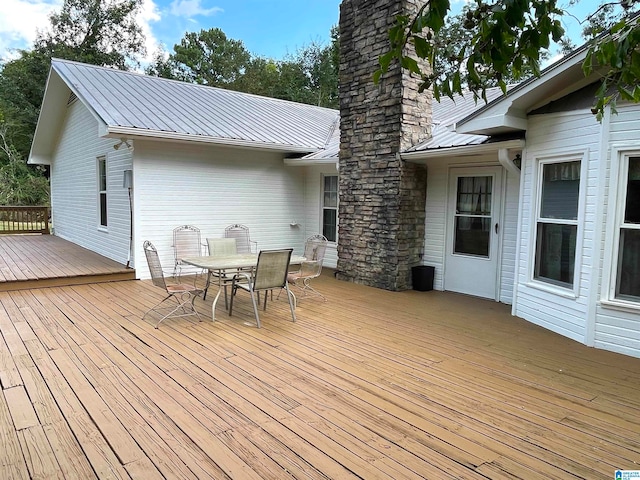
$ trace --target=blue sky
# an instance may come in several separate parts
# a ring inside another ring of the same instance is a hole
[[[168,51],[181,39],[185,32],[192,32],[216,27],[222,29],[229,38],[240,40],[252,54],[280,59],[313,42],[324,44],[329,42],[330,28],[338,22],[340,0],[144,0],[144,6],[138,18],[147,38],[147,49],[150,56],[162,44]],[[63,0],[0,0],[0,60],[10,59],[12,49],[30,47],[38,29],[44,29],[48,24],[47,14],[61,7]],[[571,7],[569,11],[582,20],[599,5],[599,0],[580,0],[577,6]],[[580,44],[578,21],[567,16],[564,20],[576,44]],[[454,8],[460,8],[462,0],[453,0]]]

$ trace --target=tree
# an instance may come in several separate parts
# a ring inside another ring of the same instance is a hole
[[[325,46],[315,43],[306,46],[282,60],[251,56],[240,41],[230,39],[219,29],[186,34],[179,44],[174,45],[174,53],[167,55],[161,51],[156,53],[153,63],[145,69],[147,74],[224,88],[281,99],[333,108],[338,108],[339,31],[335,26],[331,32],[331,43]]]
[[[3,145],[0,145],[0,166],[2,173],[1,182],[13,185],[15,179],[23,189],[12,187],[11,191],[23,193],[1,196],[0,201],[37,202],[48,195],[45,190],[38,195],[30,193],[32,188],[44,188],[47,179],[43,178],[44,183],[34,180],[41,169],[27,166],[25,160],[28,156],[40,109],[52,56],[99,65],[126,69],[137,63],[136,56],[144,53],[144,38],[140,29],[135,22],[135,15],[143,0],[65,0],[61,11],[50,15],[50,27],[38,35],[32,50],[19,51],[19,57],[0,66],[0,109]],[[9,173],[16,176],[10,182],[7,177]]]
[[[188,32],[180,42],[174,46],[174,53],[169,56],[168,64],[175,68],[174,75],[182,80],[211,86],[228,87],[237,82],[249,63],[251,56],[241,41],[229,39],[219,27],[207,30],[202,30],[198,33]]]
[[[433,41],[444,27],[450,8],[450,0],[428,0],[414,16],[400,15],[389,32],[391,44],[390,50],[380,57],[380,68],[374,75],[374,80],[378,82],[388,70],[392,60],[397,59],[402,67],[422,77],[421,89],[432,88],[435,99],[462,93],[463,86],[469,87],[476,98],[486,99],[487,84],[494,83],[506,91],[506,79],[513,73],[517,78],[530,69],[535,76],[540,75],[540,63],[543,53],[548,50],[552,42],[562,42],[564,32],[559,18],[566,13],[558,7],[556,0],[476,0],[466,11],[463,26],[469,33],[469,43],[449,53],[448,59],[452,68],[443,71],[436,60],[438,52]],[[626,12],[609,32],[592,41],[583,65],[585,74],[603,70],[603,75],[593,111],[600,119],[607,105],[615,106],[615,100],[620,97],[627,100],[640,101],[640,88],[634,84],[640,73],[640,32],[637,26],[638,17],[632,15],[638,0],[620,0]],[[425,61],[426,67],[420,65],[420,59]],[[565,48],[571,44],[564,39]],[[616,90],[610,94],[611,86]]]
[[[136,57],[145,53],[144,36],[140,27],[137,23],[135,17],[142,4],[142,0],[65,0],[60,12],[54,12],[49,16],[50,28],[39,34],[35,42],[35,50],[48,53],[50,57],[58,57],[101,66],[111,66],[127,70],[132,63],[136,67],[139,63]]]
[[[446,16],[444,25],[437,33],[433,35],[431,40],[435,53],[433,71],[441,80],[445,80],[447,76],[455,73],[459,68],[459,53],[465,49],[473,40],[473,30],[469,28],[469,15],[470,7],[467,3],[460,13],[454,16]],[[508,70],[502,74],[502,80],[507,84],[515,84],[533,75],[536,66],[531,66],[525,61],[520,71]],[[476,70],[480,78],[481,83],[487,87],[498,87],[498,81],[496,77],[490,75],[491,70],[479,66]],[[541,51],[541,60],[547,59],[550,55],[545,51]],[[462,78],[463,87],[467,86]]]

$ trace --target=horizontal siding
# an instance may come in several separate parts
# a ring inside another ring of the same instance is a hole
[[[54,152],[51,168],[51,196],[53,229],[56,235],[89,249],[125,265],[129,254],[129,211],[128,192],[123,187],[123,170],[131,168],[131,153],[124,147],[117,151],[112,148],[116,140],[97,138],[98,126],[96,120],[81,102],[76,101],[68,107],[60,137]],[[104,155],[107,159],[107,196],[108,226],[107,231],[99,231],[96,158]]]
[[[423,264],[435,267],[434,284],[434,289],[443,290],[443,281],[444,277],[447,218],[447,187],[449,183],[449,167],[454,166],[468,166],[473,167],[473,163],[469,163],[469,158],[462,157],[458,159],[450,159],[428,163],[427,182],[425,236]],[[511,174],[507,175],[505,170],[506,186],[506,196],[504,208],[504,223],[502,229],[501,282],[499,289],[499,300],[504,303],[511,304],[513,296],[517,227],[519,187],[519,178]],[[480,165],[485,165],[498,161],[493,157],[474,157],[474,161]]]
[[[322,223],[321,212],[323,189],[323,175],[338,175],[335,165],[323,165],[321,166],[312,166],[304,167],[304,176],[305,194],[304,201],[305,213],[300,222],[305,238],[317,234],[322,233]],[[331,241],[328,246],[323,264],[330,268],[336,268],[337,264],[337,243]],[[290,167],[296,169],[298,169],[302,167]]]
[[[628,355],[640,357],[640,312],[636,313],[615,309],[598,304],[596,311],[594,344],[597,348],[601,348]],[[621,146],[640,149],[640,105],[619,105],[617,114],[611,116],[608,155],[610,160],[607,164],[605,175],[607,196],[605,197],[604,212],[608,212],[609,202],[614,201],[614,197],[608,197],[616,192],[610,188],[617,179],[611,179],[611,163],[620,161],[613,156],[612,147]],[[601,259],[611,260],[613,246],[605,243],[604,232],[613,231],[616,227],[616,219],[605,215],[601,218],[603,236],[600,240],[598,251]],[[609,275],[601,263],[599,269],[599,279],[604,275]],[[599,290],[599,294],[606,295],[606,292]]]
[[[523,163],[522,219],[520,245],[520,257],[517,270],[518,293],[514,313],[527,320],[573,339],[585,343],[586,337],[588,308],[590,289],[598,279],[591,279],[594,253],[594,240],[595,216],[598,203],[599,155],[601,126],[589,111],[534,116],[529,119],[529,127],[527,131],[527,145]],[[583,235],[582,248],[578,253],[580,266],[576,276],[579,286],[577,299],[571,298],[539,288],[535,288],[531,282],[530,264],[535,250],[534,228],[536,200],[536,189],[534,183],[534,172],[537,167],[536,158],[583,152],[586,148],[588,152],[587,177],[584,182],[584,189],[581,193],[584,199],[583,222],[581,226]]]
[[[237,222],[249,226],[252,240],[257,241],[258,249],[293,247],[297,253],[302,251],[305,237],[305,230],[291,226],[292,220],[304,219],[304,169],[284,167],[281,155],[228,148],[181,145],[167,143],[137,142],[134,172],[134,199],[136,224],[135,237],[136,258],[142,258],[143,262],[137,262],[138,275],[144,278],[149,277],[141,246],[144,240],[151,240],[158,248],[164,268],[173,267],[172,231],[178,225],[191,224],[200,228],[203,241],[209,237],[222,237],[226,226]]]

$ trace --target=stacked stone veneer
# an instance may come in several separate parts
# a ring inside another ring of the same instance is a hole
[[[396,62],[376,85],[371,78],[379,66],[379,56],[389,50],[388,31],[397,13],[415,11],[420,1],[414,0],[343,0],[340,13],[340,76],[339,80],[341,128],[339,168],[340,184],[338,260],[336,276],[340,279],[391,290],[411,289],[411,267],[419,263],[425,229],[426,168],[407,163],[396,155],[430,135],[431,114],[430,92],[418,93],[419,78],[400,69]]]

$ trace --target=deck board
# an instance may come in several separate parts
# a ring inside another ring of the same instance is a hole
[[[273,301],[262,315],[263,329],[256,329],[249,297],[239,293],[231,318],[219,307],[215,322],[210,322],[210,299],[196,304],[205,321],[190,318],[170,319],[154,330],[154,318],[140,318],[163,294],[148,281],[124,281],[0,292],[0,425],[2,478],[184,478],[237,479],[336,478],[399,479],[426,478],[485,479],[612,478],[615,468],[635,469],[640,460],[640,402],[636,393],[640,377],[640,360],[586,347],[510,315],[508,306],[455,294],[439,292],[390,292],[337,281],[328,272],[316,281],[328,300],[301,299],[294,324],[283,298]]]
[[[23,235],[0,235],[0,291],[9,291],[48,287],[135,279],[135,270],[56,236],[35,234],[25,234]]]

